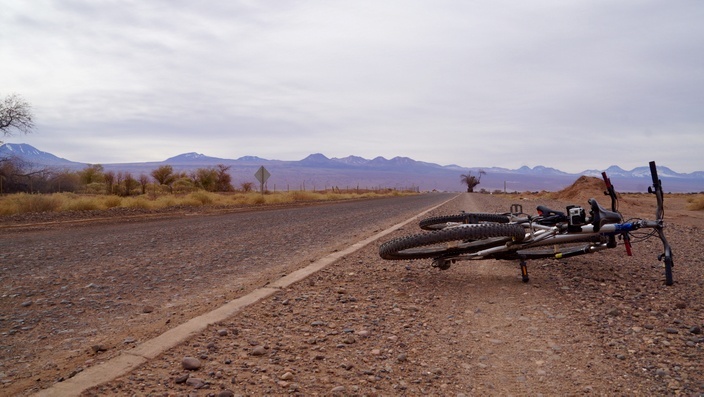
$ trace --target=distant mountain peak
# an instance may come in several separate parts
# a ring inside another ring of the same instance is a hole
[[[308,165],[318,165],[327,164],[331,162],[329,158],[324,155],[320,153],[314,153],[301,160],[300,161],[301,164]]]
[[[50,153],[41,151],[28,144],[22,143],[19,144],[7,143],[0,146],[0,158],[18,157],[29,163],[40,165],[57,166],[68,166],[78,164],[63,158],[58,157]]]
[[[369,162],[370,161],[366,159],[359,156],[352,155],[342,158],[333,158],[333,160],[339,161],[339,162],[351,165],[361,165],[365,164]]]
[[[255,161],[267,161],[266,159],[256,156],[251,156],[247,155],[249,156],[243,156],[237,159],[237,161],[248,161],[246,162]]]
[[[204,155],[200,153],[194,152],[188,152],[169,158],[164,161],[165,163],[172,162],[192,163],[213,160],[224,160]]]
[[[321,153],[313,153],[315,154],[311,154],[302,160],[328,160],[330,159]]]

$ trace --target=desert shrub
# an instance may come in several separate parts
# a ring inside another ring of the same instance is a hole
[[[198,191],[191,193],[187,196],[187,200],[192,200],[200,203],[200,205],[205,205],[212,204],[214,200],[212,196],[212,195],[207,192],[203,191]]]
[[[81,211],[96,210],[101,209],[96,199],[92,198],[70,198],[66,200],[62,208],[63,210],[72,211]]]
[[[165,208],[169,207],[176,206],[178,205],[178,201],[176,199],[173,195],[164,195],[166,196],[161,196],[156,198],[154,201],[154,208]]]
[[[62,201],[59,195],[31,194],[21,193],[13,196],[12,200],[15,204],[16,213],[43,212],[50,212],[59,211],[62,205]]]
[[[191,180],[187,178],[179,178],[173,185],[173,193],[187,193],[192,192],[197,190],[197,188]]]
[[[122,200],[123,199],[118,196],[108,196],[104,198],[103,197],[102,203],[105,209],[120,207],[122,204]]]
[[[251,203],[251,204],[258,205],[264,204],[266,203],[266,199],[264,195],[259,194],[252,196]]]
[[[125,199],[122,204],[123,207],[132,208],[136,208],[147,209],[151,208],[151,204],[150,203],[146,198],[142,197],[132,197]]]
[[[318,194],[312,192],[302,191],[293,191],[287,194],[290,196],[291,201],[297,202],[300,201],[312,201],[319,200],[321,196]]]
[[[90,194],[101,194],[105,192],[106,187],[105,183],[98,182],[95,182],[85,185],[85,191],[83,192]]]
[[[688,203],[687,209],[697,211],[701,210],[704,210],[704,195],[699,194],[694,196],[687,199]]]

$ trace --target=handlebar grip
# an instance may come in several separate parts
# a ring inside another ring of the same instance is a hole
[[[655,161],[650,161],[649,164],[654,187],[657,189],[659,187],[660,183],[657,172]]]
[[[611,182],[606,173],[607,172],[602,172],[602,177],[604,181],[607,188],[607,189],[611,187]]]

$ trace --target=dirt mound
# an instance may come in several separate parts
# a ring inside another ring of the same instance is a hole
[[[569,200],[573,201],[579,199],[580,202],[592,197],[599,199],[603,195],[606,188],[603,180],[595,177],[584,176],[580,176],[573,184],[566,188],[555,193],[553,197],[554,199],[563,200]]]

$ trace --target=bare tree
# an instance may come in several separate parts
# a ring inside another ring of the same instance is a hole
[[[108,171],[103,174],[104,175],[105,187],[106,194],[113,194],[114,192],[114,183],[116,176],[114,171]]]
[[[475,187],[479,184],[482,176],[486,174],[486,172],[480,169],[478,173],[479,173],[479,177],[474,176],[471,171],[466,174],[461,174],[460,179],[461,183],[467,185],[467,192],[473,192]]]
[[[246,193],[249,192],[251,192],[253,189],[254,183],[252,182],[242,182],[240,186],[242,191]]]
[[[12,94],[0,101],[0,130],[4,136],[12,135],[13,130],[17,130],[23,133],[30,133],[34,128],[33,114],[29,103],[16,94]]]
[[[234,191],[234,187],[232,185],[232,180],[231,176],[228,172],[231,166],[226,166],[222,164],[218,164],[216,169],[217,175],[217,191],[224,192],[229,192]]]
[[[139,184],[138,180],[134,178],[132,174],[130,172],[126,172],[122,175],[124,176],[123,182],[124,186],[124,196],[130,196],[133,190],[137,188]]]
[[[146,194],[146,189],[149,183],[149,178],[147,175],[143,174],[141,174],[139,178],[139,183],[141,186],[141,190],[142,194]]]

